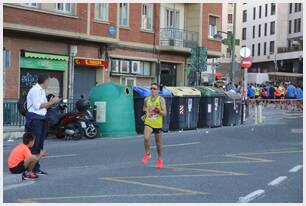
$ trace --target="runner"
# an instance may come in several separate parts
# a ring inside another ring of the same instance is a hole
[[[150,150],[150,138],[152,133],[156,134],[155,135],[155,139],[157,148],[158,157],[157,164],[157,168],[161,169],[163,167],[162,152],[161,138],[162,136],[162,124],[163,116],[166,116],[167,112],[166,111],[166,106],[165,99],[162,97],[158,96],[159,88],[159,87],[156,83],[152,83],[151,86],[151,96],[145,98],[143,109],[144,113],[145,114],[141,117],[144,122],[145,127],[144,128],[144,142],[145,152],[144,156],[142,160],[142,164],[146,164],[151,157]]]

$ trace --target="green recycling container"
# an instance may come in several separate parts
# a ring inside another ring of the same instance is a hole
[[[100,137],[120,137],[131,136],[136,135],[135,126],[134,108],[133,97],[133,88],[129,87],[120,84],[112,83],[107,83],[105,84],[101,84],[94,87],[90,90],[89,99],[91,105],[95,105],[95,115],[97,124],[99,125]]]
[[[222,122],[223,114],[224,103],[225,93],[221,90],[215,87],[204,86],[195,87],[201,92],[201,96],[199,106],[198,128],[217,127],[222,126]]]

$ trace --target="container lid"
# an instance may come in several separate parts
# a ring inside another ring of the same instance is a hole
[[[151,95],[150,87],[146,86],[134,86],[133,89],[135,94],[142,97],[146,97]],[[158,95],[160,96],[167,97],[171,97],[172,95],[171,91],[170,91],[164,87],[162,91],[159,91]]]
[[[201,96],[201,92],[198,90],[194,88],[190,87],[166,87],[167,89],[171,91],[174,96]]]
[[[241,96],[236,93],[230,92],[225,92],[226,96],[227,99],[236,100],[241,100]]]
[[[215,87],[207,86],[200,86],[195,88],[198,89],[201,93],[202,96],[208,96],[206,97],[213,96],[223,96],[221,97],[225,96],[225,95],[224,91]]]

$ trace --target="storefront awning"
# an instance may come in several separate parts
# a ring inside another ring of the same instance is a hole
[[[64,61],[68,61],[68,56],[61,55],[49,54],[40,53],[30,52],[25,52],[25,57],[28,58],[33,58],[44,59],[53,60]]]

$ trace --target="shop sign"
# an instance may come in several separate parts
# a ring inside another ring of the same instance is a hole
[[[75,64],[78,65],[85,66],[102,67],[107,68],[108,66],[108,61],[100,59],[86,59],[76,58],[75,60]]]

